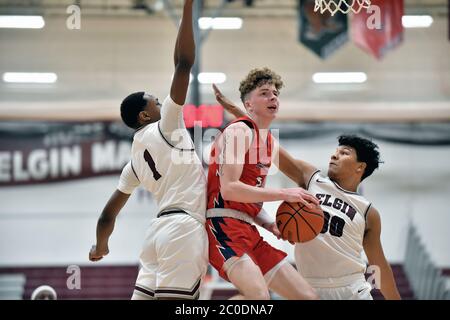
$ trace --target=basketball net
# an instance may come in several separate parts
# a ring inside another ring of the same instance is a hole
[[[315,7],[314,11],[317,12],[318,10],[322,14],[327,11],[331,13],[331,15],[335,15],[337,12],[341,12],[345,14],[349,13],[351,11],[355,13],[358,13],[364,8],[368,9],[371,4],[371,0],[315,0]]]

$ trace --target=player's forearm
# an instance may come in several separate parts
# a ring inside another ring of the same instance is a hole
[[[116,190],[111,196],[101,214],[98,220],[97,225],[97,247],[102,248],[107,248],[108,240],[113,231],[116,219],[117,216],[123,207],[126,203],[130,195],[122,192],[120,190]]]
[[[290,157],[285,151],[280,149],[280,152],[278,153],[279,157],[279,161],[278,166],[281,172],[293,181],[298,185],[300,185],[302,181],[301,177],[302,173],[297,166],[297,164],[294,158]],[[304,187],[306,186],[302,185],[300,186]]]
[[[229,201],[233,201],[245,203],[267,202],[274,201],[283,200],[283,195],[281,190],[276,189],[262,188],[248,185],[240,181],[236,181],[222,184],[221,188],[221,192],[223,199]]]
[[[271,224],[275,222],[275,218],[271,216],[263,209],[262,209],[259,214],[255,217],[254,222],[258,225],[268,230],[268,228]]]
[[[400,300],[401,298],[396,285],[392,270],[389,264],[387,262],[380,266],[381,272],[381,286],[380,290],[386,300]]]
[[[180,27],[176,42],[175,55],[175,65],[182,65],[187,67],[191,67],[195,61],[195,45],[193,29],[193,21],[192,16],[193,4],[193,0],[185,0],[182,18]]]
[[[234,105],[230,104],[222,104],[222,105],[226,111],[233,115],[236,118],[240,118],[245,116],[246,114],[238,107]]]
[[[309,180],[311,176],[317,169],[316,167],[304,161],[296,159],[289,154],[285,149],[280,146],[278,156],[278,165],[277,165],[281,172],[287,176],[299,186],[303,188],[307,187],[306,185]],[[275,158],[275,163],[277,160]]]
[[[107,248],[108,244],[109,237],[110,237],[114,229],[115,221],[115,216],[114,218],[108,217],[111,216],[107,214],[106,215],[104,211],[98,220],[96,233],[97,243],[98,244],[96,244],[98,248]]]

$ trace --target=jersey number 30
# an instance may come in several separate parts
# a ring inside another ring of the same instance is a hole
[[[153,176],[156,181],[160,179],[161,178],[161,174],[157,171],[155,162],[154,161],[151,155],[148,151],[149,150],[145,150],[144,154],[144,158],[147,163],[153,174]]]
[[[329,233],[333,236],[340,237],[343,235],[343,231],[345,224],[345,220],[337,216],[332,216],[330,220],[330,215],[328,212],[324,211],[324,224],[321,233],[326,233],[329,229]]]

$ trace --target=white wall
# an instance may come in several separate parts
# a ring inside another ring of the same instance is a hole
[[[95,230],[97,219],[110,195],[115,189],[118,180],[117,176],[106,177],[45,185],[27,186],[4,188],[0,190],[0,265],[54,265],[85,264],[89,263],[87,258],[90,247],[95,243]],[[116,264],[124,264],[137,263],[146,228],[151,219],[156,214],[156,208],[148,193],[138,189],[130,198],[128,202],[118,217],[113,234],[110,240],[110,255],[100,263]]]
[[[224,94],[235,101],[239,101],[238,84],[251,68],[268,66],[281,75],[286,86],[282,91],[283,105],[301,107],[312,102],[422,102],[448,102],[450,98],[450,84],[448,80],[450,69],[450,44],[447,40],[448,24],[445,18],[437,16],[431,28],[405,29],[405,41],[382,60],[378,61],[350,42],[328,59],[323,61],[298,42],[298,25],[296,16],[273,18],[256,17],[244,19],[244,27],[239,31],[215,30],[210,33],[202,48],[201,62],[202,72],[225,72],[228,80],[220,86]],[[21,118],[42,113],[63,113],[58,102],[70,102],[68,113],[87,112],[94,117],[93,112],[100,112],[103,117],[108,112],[118,117],[118,106],[123,98],[131,92],[146,90],[163,100],[168,92],[173,71],[173,51],[177,28],[169,18],[145,17],[103,17],[83,16],[81,30],[67,30],[65,17],[46,16],[46,26],[42,29],[2,29],[0,45],[0,70],[23,72],[55,72],[59,76],[56,84],[47,86],[17,85],[0,82],[0,115],[17,115]],[[317,85],[312,82],[312,75],[317,72],[330,72],[334,71],[360,71],[368,73],[368,82],[356,85]],[[201,90],[203,102],[208,103],[215,101],[210,85],[202,85]],[[314,109],[302,114],[292,107],[291,118],[309,118],[315,115]],[[106,100],[113,102],[101,104],[101,108],[95,107],[97,102]],[[86,104],[92,108],[85,112]]]
[[[50,265],[87,264],[88,251],[95,239],[95,227],[98,216],[117,183],[117,176],[107,177],[45,185],[13,187],[0,189],[0,265]],[[406,245],[406,234],[408,223],[413,220],[420,232],[433,260],[440,266],[450,266],[450,234],[447,230],[450,226],[450,210],[446,204],[450,195],[450,169],[448,165],[450,156],[450,147],[415,147],[375,141],[379,143],[384,164],[363,184],[363,191],[366,197],[371,200],[382,216],[382,241],[385,253],[391,262],[403,262]],[[146,227],[156,211],[152,201],[142,191],[133,195],[119,217],[110,244],[110,254],[102,263],[122,264],[137,263]],[[331,136],[326,138],[312,139],[297,141],[283,141],[282,144],[294,155],[315,164],[326,171],[329,156],[336,146],[335,138]],[[276,246],[292,254],[292,247],[288,243],[279,241],[269,234],[263,232],[264,237],[268,239]],[[287,179],[274,176],[269,178],[268,185],[275,187],[285,187],[290,183]],[[270,213],[275,214],[278,203],[265,203],[265,207]]]

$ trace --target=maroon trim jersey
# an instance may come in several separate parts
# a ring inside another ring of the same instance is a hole
[[[272,147],[272,134],[268,132],[266,144],[261,140],[260,133],[256,123],[248,117],[243,117],[234,120],[225,127],[223,131],[227,129],[232,124],[239,122],[243,122],[252,130],[253,136],[252,142],[249,149],[245,155],[245,161],[240,181],[248,185],[264,188],[267,174],[271,165]],[[228,201],[224,200],[221,194],[220,177],[220,159],[222,158],[217,143],[217,138],[211,150],[208,178],[207,196],[208,195],[207,209],[231,209],[246,213],[253,218],[257,216],[262,207],[263,203],[243,203],[232,201]]]

